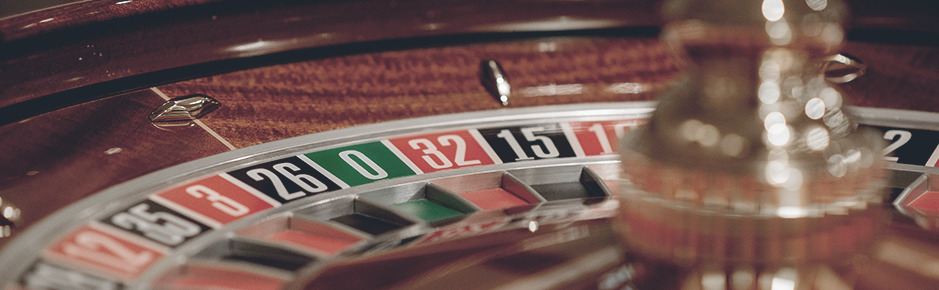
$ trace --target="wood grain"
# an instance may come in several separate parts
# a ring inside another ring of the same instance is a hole
[[[0,157],[0,196],[4,202],[11,202],[22,210],[22,221],[17,223],[14,233],[20,232],[58,209],[112,186],[153,171],[184,162],[228,151],[227,147],[199,127],[181,127],[171,130],[164,130],[151,125],[147,117],[153,109],[165,101],[149,89],[99,101],[68,109],[61,110],[11,125],[0,127],[0,146],[4,152]],[[0,247],[10,239],[0,238]]]
[[[655,38],[580,38],[570,37],[362,54],[253,69],[165,85],[161,89],[174,96],[203,93],[221,100],[224,107],[206,119],[206,123],[239,147],[248,146],[285,138],[357,125],[407,118],[501,108],[479,83],[478,62],[486,58],[500,61],[508,76],[515,92],[511,107],[518,107],[584,102],[651,100],[680,70],[680,65]],[[866,75],[842,86],[853,104],[860,106],[929,111],[939,111],[939,102],[936,98],[939,80],[939,49],[932,47],[849,42],[841,51],[859,58],[869,66]],[[609,88],[617,84],[640,86],[644,92],[614,94]],[[552,85],[556,85],[557,95],[550,95]],[[531,95],[539,90],[549,92],[538,96]],[[558,86],[569,89],[559,91]]]
[[[205,124],[239,148],[291,137],[365,124],[425,116],[500,109],[501,105],[480,85],[478,63],[484,59],[496,59],[505,68],[515,92],[511,107],[525,107],[588,102],[651,100],[681,69],[681,64],[669,56],[656,39],[640,37],[566,37],[533,39],[359,54],[272,66],[206,77],[160,86],[171,97],[200,93],[215,97],[223,103],[222,108],[204,118]],[[164,101],[148,89],[56,111],[22,122],[0,127],[0,145],[7,153],[0,156],[0,196],[24,209],[24,219],[18,231],[60,208],[109,187],[168,166],[227,151],[225,146],[197,126],[170,131],[159,130],[146,120],[146,115]],[[843,87],[857,105],[939,112],[939,100],[935,99],[939,74],[939,49],[931,47],[862,43],[847,44],[843,51],[856,56],[869,65],[868,74]],[[105,154],[110,148],[123,148],[119,154]],[[624,85],[633,91],[610,90]]]
[[[357,49],[387,50],[389,45],[406,46],[445,39],[460,41],[459,37],[527,33],[574,34],[581,30],[656,26],[657,19],[651,0],[632,3],[622,1],[592,0],[572,2],[540,0],[514,1],[413,0],[409,1],[381,0],[331,1],[248,1],[241,0],[201,4],[163,11],[166,5],[142,6],[140,15],[89,23],[57,24],[51,30],[36,34],[18,29],[35,23],[37,29],[55,21],[57,8],[44,17],[28,15],[30,23],[18,22],[20,18],[0,19],[0,27],[10,22],[9,31],[0,31],[0,37],[12,37],[0,45],[0,121],[24,110],[41,112],[84,102],[99,97],[162,83],[264,65],[273,59],[290,61],[335,55],[335,51],[353,46]],[[101,13],[119,13],[123,4],[108,8]],[[172,2],[190,5],[201,1],[181,0]],[[64,10],[64,17],[75,16]]]
[[[514,92],[510,107],[520,107],[587,102],[603,102],[653,99],[655,90],[665,85],[679,70],[678,65],[654,38],[571,38],[542,39],[362,54],[261,68],[203,78],[161,86],[161,90],[173,96],[202,93],[222,101],[222,108],[205,118],[205,123],[238,147],[248,146],[290,137],[365,124],[399,119],[502,108],[500,104],[482,87],[479,75],[479,63],[486,58],[500,62],[508,75]],[[615,93],[609,87],[624,84],[646,90],[632,93]]]
[[[906,45],[879,44],[858,42],[850,42],[841,50],[846,53],[857,57],[868,65],[867,73],[859,79],[841,86],[849,95],[854,104],[860,106],[876,107],[939,112],[939,100],[935,97],[939,95],[939,47]]]
[[[279,65],[207,77],[161,86],[160,90],[174,97],[195,93],[204,93],[220,100],[223,107],[203,119],[204,123],[239,148],[285,138],[358,125],[406,118],[502,108],[485,90],[478,77],[480,60],[487,58],[496,59],[504,65],[518,93],[511,107],[535,106],[596,101],[650,100],[653,93],[616,94],[607,90],[612,84],[633,83],[657,89],[678,72],[678,65],[668,57],[655,39],[643,38],[573,38],[540,39],[372,53]],[[58,209],[115,185],[163,168],[227,151],[224,145],[199,127],[182,127],[167,131],[153,126],[147,119],[148,114],[165,100],[150,90],[143,90],[48,113],[28,120],[0,127],[0,147],[9,153],[0,156],[0,197],[20,207],[24,214],[15,231],[20,232]],[[525,93],[525,88],[552,85],[581,85],[581,92],[574,94],[544,95]],[[9,239],[0,238],[0,248]]]

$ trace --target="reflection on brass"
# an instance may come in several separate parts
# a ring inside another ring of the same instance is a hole
[[[492,95],[504,106],[508,106],[511,94],[511,86],[509,83],[507,75],[504,72],[500,64],[494,60],[483,60],[480,65],[480,76],[482,85],[486,88],[488,92]]]
[[[154,123],[187,123],[202,117],[220,107],[220,102],[210,97],[201,95],[193,95],[176,98],[167,101],[151,113],[149,117],[150,121]]]
[[[842,42],[845,34],[839,23],[845,13],[844,5],[836,1],[775,0],[753,1],[705,1],[673,0],[663,6],[670,21],[663,29],[662,41],[679,51],[692,65],[678,84],[664,91],[648,125],[630,133],[621,144],[624,173],[630,181],[622,191],[621,236],[627,248],[640,257],[683,269],[688,289],[741,289],[766,288],[797,289],[819,287],[827,289],[848,288],[851,282],[833,273],[828,263],[846,259],[868,247],[880,220],[879,194],[884,180],[878,133],[860,132],[846,111],[842,92],[830,85],[812,60],[831,54]],[[846,58],[841,63],[848,66],[860,63]]]
[[[866,72],[867,66],[857,58],[846,54],[836,54],[822,58],[819,65],[821,70],[825,76],[826,80],[835,83],[845,83],[850,82],[862,76]]]
[[[4,238],[12,236],[13,231],[16,227],[16,224],[20,222],[22,215],[21,210],[7,200],[0,198],[0,238]]]

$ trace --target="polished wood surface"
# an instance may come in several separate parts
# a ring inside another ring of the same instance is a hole
[[[43,11],[0,19],[0,150],[0,197],[23,210],[23,218],[13,231],[19,233],[57,210],[100,191],[161,169],[231,150],[219,138],[239,148],[302,135],[392,120],[503,108],[480,84],[478,63],[485,58],[499,61],[508,73],[514,90],[511,108],[573,103],[652,100],[679,73],[683,65],[669,56],[654,35],[658,21],[655,1],[454,1],[279,1],[275,2],[194,0],[140,1],[83,1]],[[850,41],[842,50],[870,65],[865,76],[841,86],[855,105],[939,112],[939,53],[934,2],[908,1],[898,2],[856,1]],[[147,115],[164,101],[161,93],[174,97],[203,93],[222,101],[223,107],[203,119],[209,130],[196,126],[159,128],[148,122]],[[907,271],[878,261],[855,261],[865,285],[882,288],[911,288],[923,283]],[[898,239],[915,235],[898,228],[882,237]],[[415,261],[422,257],[400,252],[399,259]],[[342,275],[328,281],[347,286]],[[933,235],[917,239],[936,242]],[[0,249],[10,240],[0,237]]]
[[[204,94],[218,98],[227,106],[206,118],[206,123],[239,147],[253,145],[295,136],[351,126],[412,117],[501,108],[479,83],[478,62],[484,59],[494,59],[500,62],[509,75],[514,93],[511,107],[581,102],[650,100],[679,72],[681,64],[669,56],[656,39],[639,37],[632,38],[551,38],[502,43],[483,44],[355,55],[248,70],[165,85],[158,88],[173,96]],[[840,51],[857,57],[869,66],[866,74],[854,81],[841,85],[854,105],[861,106],[939,112],[939,102],[935,98],[939,89],[939,49],[932,47],[850,42]],[[629,93],[614,93],[610,87],[624,84],[642,89]]]
[[[84,104],[0,127],[0,146],[18,154],[0,154],[0,197],[19,206],[25,213],[15,232],[20,232],[59,208],[130,179],[173,165],[227,151],[228,147],[199,126],[159,128],[149,122],[148,115],[164,101],[159,92],[171,98],[197,93],[208,95],[222,102],[222,107],[201,120],[211,130],[237,148],[313,133],[371,123],[425,116],[497,109],[502,107],[480,84],[479,61],[487,58],[499,60],[505,67],[515,91],[511,107],[653,99],[656,91],[678,73],[680,67],[653,38],[566,37],[547,38],[361,54],[280,65],[224,74],[156,87]],[[625,85],[626,93],[610,90]],[[0,239],[1,246],[9,239]]]
[[[222,108],[202,119],[209,129],[238,148],[296,136],[392,120],[503,108],[480,84],[478,63],[485,58],[499,61],[508,73],[514,92],[511,108],[573,103],[652,100],[683,68],[647,30],[599,30],[506,35],[523,39],[496,42],[507,38],[476,35],[507,32],[489,23],[511,24],[520,18],[527,21],[605,11],[596,19],[616,19],[609,27],[653,26],[658,21],[650,7],[612,1],[591,1],[586,9],[581,1],[546,8],[540,1],[512,4],[515,10],[533,6],[533,13],[520,16],[498,10],[495,1],[446,7],[448,1],[403,3],[364,1],[270,4],[255,12],[245,2],[229,7],[190,1],[194,8],[160,12],[173,7],[141,8],[152,16],[125,20],[139,13],[110,6],[114,17],[88,18],[41,27],[45,15],[0,20],[0,106],[4,113],[24,111],[24,119],[0,126],[0,192],[3,202],[12,202],[23,210],[23,219],[13,232],[19,232],[59,209],[102,190],[163,168],[231,150],[201,126],[157,128],[145,118],[163,102],[160,92],[172,97],[203,93],[222,101]],[[870,34],[848,43],[841,51],[856,56],[869,66],[865,76],[841,86],[855,105],[939,112],[939,48],[919,41],[896,43],[871,41]],[[892,29],[908,29],[929,34],[935,29],[918,17],[899,25],[902,14],[881,18],[863,17],[853,23]],[[886,288],[899,284],[877,285],[888,278],[882,272],[892,266],[858,262],[868,284]],[[327,17],[323,5],[358,14]],[[33,23],[44,29],[33,31],[17,30]],[[0,238],[0,250],[9,239]],[[96,10],[72,10],[86,14]],[[394,27],[383,32],[377,26]]]
[[[501,104],[480,84],[479,63],[485,59],[494,59],[501,63],[509,77],[513,90],[510,107],[520,107],[570,103],[651,100],[657,90],[678,73],[679,67],[655,39],[645,38],[543,38],[510,42],[467,45],[363,54],[260,68],[160,86],[170,96],[205,94],[222,101],[222,108],[206,117],[204,122],[238,147],[253,145],[295,136],[358,125],[399,119],[502,108]]]
[[[495,59],[503,65],[513,87],[512,108],[572,103],[650,100],[679,73],[682,65],[669,56],[657,40],[650,37],[561,37],[485,43],[359,54],[251,69],[159,86],[155,90],[172,97],[204,93],[219,100],[223,107],[202,119],[208,127],[237,148],[313,133],[390,120],[484,110],[496,110],[502,107],[480,84],[478,63],[484,59]],[[146,90],[89,103],[0,127],[0,144],[14,154],[3,154],[0,175],[0,196],[21,206],[25,214],[18,231],[63,206],[114,185],[162,168],[230,150],[199,126],[181,127],[167,131],[151,125],[146,116],[164,101],[154,90]],[[939,81],[939,50],[933,47],[907,46],[851,42],[842,50],[859,58],[869,65],[868,74],[843,86],[856,105],[914,110],[939,111],[939,102],[934,99]],[[107,154],[113,148],[122,148],[118,154]]]
[[[855,56],[868,65],[867,73],[859,79],[841,86],[849,95],[854,104],[859,106],[878,107],[939,112],[939,102],[936,98],[939,92],[939,47],[933,46],[899,45],[858,42],[848,42],[840,51]]]
[[[153,126],[146,117],[165,100],[149,89],[50,113],[0,128],[0,146],[4,152],[0,157],[0,197],[4,203],[11,203],[22,210],[22,220],[15,225],[14,234],[21,232],[37,221],[65,206],[127,180],[163,168],[230,150],[199,126],[178,127],[168,130]],[[10,238],[0,238],[0,248],[8,242]]]
[[[654,27],[658,20],[653,8],[656,2],[595,0],[572,2],[541,1],[493,1],[421,0],[417,1],[359,0],[355,1],[230,1],[204,4],[83,25],[69,26],[22,38],[14,32],[1,32],[14,38],[0,46],[0,124],[121,92],[172,81],[269,64],[340,55],[352,51],[379,51],[397,47],[413,47],[432,42],[455,42],[486,38],[490,35],[557,32],[632,27]],[[0,20],[0,24],[15,22],[18,18]],[[239,60],[222,63],[212,63],[223,60]]]
[[[19,1],[14,0],[0,2],[0,43],[11,42],[57,31],[147,14],[220,1],[221,0],[143,0],[127,1],[95,0],[87,1],[63,0],[41,1]],[[52,6],[43,7],[43,4]]]
[[[612,0],[556,1],[541,0],[507,1],[418,0],[414,1],[370,0],[342,1],[280,1],[152,0],[118,1],[77,1],[46,9],[0,18],[0,126],[50,111],[163,83],[278,63],[299,61],[347,54],[351,51],[365,52],[401,48],[425,47],[427,43],[455,43],[535,34],[576,35],[584,31],[613,30],[620,34],[640,31],[652,36],[661,22],[658,16],[659,1],[647,0],[617,1]],[[848,2],[855,8],[849,23],[849,36],[865,41],[896,42],[936,45],[939,33],[939,18],[932,16],[938,3],[926,0],[881,1],[856,0]]]

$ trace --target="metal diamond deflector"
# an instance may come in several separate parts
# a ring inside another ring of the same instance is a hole
[[[492,95],[504,106],[508,106],[511,93],[511,87],[508,81],[508,78],[499,63],[494,60],[483,60],[480,65],[480,76],[482,85],[486,88],[488,92]]]
[[[215,110],[221,106],[220,102],[208,96],[197,94],[171,99],[161,105],[150,114],[149,120],[156,123],[173,122],[182,122],[194,120],[202,117]]]
[[[865,74],[868,66],[855,57],[844,53],[828,56],[820,60],[819,66],[821,71],[825,75],[825,79],[834,83],[846,83],[854,80]]]

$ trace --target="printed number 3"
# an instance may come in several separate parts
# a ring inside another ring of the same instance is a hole
[[[188,194],[196,198],[204,198],[209,201],[213,207],[231,216],[236,217],[244,215],[248,213],[249,209],[245,206],[225,196],[223,196],[214,190],[203,185],[195,185],[189,187],[185,190]]]

